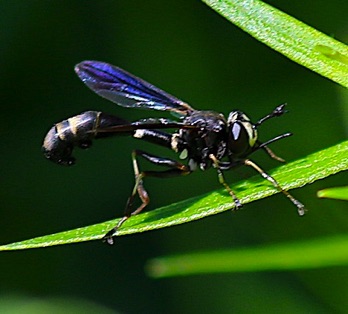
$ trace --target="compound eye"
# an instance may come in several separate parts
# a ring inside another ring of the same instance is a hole
[[[229,132],[230,132],[229,136],[228,145],[230,152],[235,155],[242,157],[246,157],[251,151],[255,144],[257,140],[257,133],[256,129],[250,121],[250,119],[243,113],[239,111],[234,111],[230,113],[228,120]]]
[[[233,123],[231,130],[231,133],[234,141],[238,141],[238,140],[241,135],[241,125],[240,127],[239,123]]]
[[[248,132],[247,132],[242,124],[238,122],[234,122],[230,127],[230,138],[228,142],[229,150],[234,154],[240,156],[244,156],[242,155],[247,154],[250,149]]]

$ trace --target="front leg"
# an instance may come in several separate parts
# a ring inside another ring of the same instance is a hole
[[[211,154],[209,156],[213,163],[213,167],[217,170],[219,182],[223,185],[234,201],[236,207],[232,209],[238,209],[242,208],[242,205],[240,201],[236,195],[233,191],[225,181],[225,179],[222,170],[227,170],[240,164],[240,162],[234,162],[236,163],[228,162],[221,162],[217,159],[215,155]]]
[[[102,239],[110,245],[114,243],[114,238],[118,230],[127,219],[134,215],[138,214],[149,204],[150,200],[148,194],[143,185],[143,179],[146,177],[152,177],[165,178],[182,175],[186,175],[192,173],[189,167],[181,163],[171,159],[159,157],[145,152],[140,150],[134,150],[132,154],[132,158],[135,177],[135,184],[133,188],[132,192],[127,202],[125,210],[124,215],[118,222],[115,227],[108,232]],[[170,168],[169,170],[161,171],[139,171],[137,156],[141,156],[150,162],[156,165],[164,166]],[[133,205],[136,194],[138,194],[141,201],[142,202],[140,206],[133,211]]]
[[[297,207],[298,213],[301,216],[303,216],[307,210],[303,204],[292,196],[289,192],[283,189],[279,184],[272,176],[268,174],[262,169],[252,161],[249,159],[244,159],[244,164],[253,168],[264,178],[274,185],[273,186],[278,190],[278,191],[282,193]]]

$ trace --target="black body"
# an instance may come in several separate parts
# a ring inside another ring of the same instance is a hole
[[[43,151],[47,159],[63,165],[71,165],[76,161],[72,155],[74,147],[86,148],[90,146],[93,139],[108,137],[116,135],[127,135],[169,148],[178,153],[181,160],[186,160],[186,164],[170,159],[156,156],[135,149],[132,156],[136,182],[127,203],[124,216],[118,223],[104,238],[109,244],[113,244],[113,239],[118,229],[130,216],[139,213],[149,202],[149,197],[143,186],[143,177],[152,176],[161,178],[188,174],[197,169],[205,170],[213,166],[217,170],[220,183],[224,186],[234,200],[236,208],[242,207],[240,201],[224,180],[223,171],[244,164],[252,167],[284,194],[295,204],[300,215],[304,214],[305,209],[303,205],[279,186],[275,179],[267,174],[247,157],[256,150],[263,149],[273,158],[283,161],[270,150],[267,145],[277,140],[291,135],[289,132],[262,143],[258,139],[257,127],[270,118],[282,115],[285,111],[285,104],[278,106],[273,112],[253,124],[243,112],[237,110],[230,113],[227,119],[222,114],[212,111],[199,111],[173,96],[117,67],[99,61],[84,61],[76,66],[75,70],[81,80],[97,94],[122,106],[136,108],[169,111],[178,117],[178,122],[164,118],[158,119],[149,118],[133,122],[129,122],[119,117],[95,111],[88,111],[58,123],[53,126],[47,134],[43,144]],[[169,168],[163,171],[140,171],[137,162],[137,156],[141,156],[151,162]],[[143,203],[134,210],[132,204],[137,193]],[[174,133],[165,132],[161,129],[177,129]]]

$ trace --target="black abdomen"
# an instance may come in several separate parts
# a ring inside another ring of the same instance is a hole
[[[109,132],[98,133],[98,130],[107,128],[118,125],[124,125],[129,123],[129,122],[118,117],[95,111],[88,111],[81,114],[55,124],[49,131],[46,136],[43,143],[42,149],[46,158],[56,163],[64,165],[74,165],[75,159],[72,155],[73,148],[76,146],[82,148],[86,148],[90,147],[94,138],[100,138],[115,135],[115,133],[107,133]]]

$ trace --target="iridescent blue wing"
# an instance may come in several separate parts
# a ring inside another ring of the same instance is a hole
[[[83,61],[75,66],[75,71],[79,77],[88,87],[99,95],[121,106],[126,107],[168,111],[181,115],[185,115],[193,110],[190,106],[182,101],[147,82],[127,72],[122,69],[104,62],[96,61]]]

